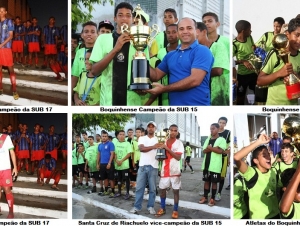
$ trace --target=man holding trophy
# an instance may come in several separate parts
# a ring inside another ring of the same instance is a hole
[[[114,20],[117,24],[116,29],[112,34],[104,34],[98,37],[94,46],[90,59],[93,63],[91,72],[92,76],[97,76],[101,73],[101,86],[100,101],[101,105],[112,106],[137,106],[141,105],[141,98],[139,90],[151,89],[149,70],[149,65],[148,61],[149,57],[148,44],[150,41],[150,34],[154,29],[142,24],[142,21],[138,21],[138,25],[133,25],[133,19],[132,14],[135,13],[136,17],[141,18],[141,13],[142,11],[138,4],[134,11],[133,8],[129,3],[123,2],[116,6],[114,14]]]
[[[299,51],[300,47],[300,18],[294,18],[289,22],[288,29],[286,34],[279,34],[274,36],[273,43],[274,48],[268,53],[261,71],[258,77],[257,85],[262,86],[269,85],[267,100],[266,105],[297,105],[298,101],[297,100],[300,96],[300,81],[299,77],[300,73],[300,55]]]

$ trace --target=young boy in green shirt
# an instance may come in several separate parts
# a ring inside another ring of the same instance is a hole
[[[130,186],[129,173],[129,157],[131,156],[132,148],[130,143],[126,141],[125,140],[125,132],[124,130],[120,130],[118,135],[118,139],[120,139],[114,144],[115,146],[115,170],[117,171],[118,175],[118,191],[115,195],[114,197],[118,197],[121,196],[121,185],[123,180],[125,180],[126,184],[126,194],[124,197],[125,201],[126,200],[130,198],[129,193]]]
[[[99,179],[99,171],[97,168],[97,159],[98,149],[98,145],[94,143],[94,138],[93,136],[89,136],[88,138],[89,146],[86,150],[85,153],[86,162],[85,163],[85,171],[89,172],[91,176],[92,180],[93,186],[92,190],[87,192],[88,194],[95,193],[96,191],[96,183]]]
[[[79,106],[94,105],[99,105],[100,103],[100,95],[99,97],[100,89],[101,77],[99,76],[94,77],[94,76],[90,77],[89,72],[91,69],[92,65],[89,60],[91,53],[93,48],[86,50],[85,59],[85,61],[86,71],[83,71],[80,75],[78,82],[75,88],[74,89],[74,99],[75,105]]]
[[[217,190],[217,183],[220,182],[221,177],[222,161],[222,154],[226,148],[226,140],[222,137],[219,136],[219,127],[220,127],[218,123],[214,123],[210,125],[211,136],[207,138],[203,146],[203,152],[205,153],[203,162],[202,166],[203,174],[203,181],[205,181],[204,186],[204,196],[200,199],[199,204],[203,204],[207,202],[209,206],[215,206],[215,197]],[[208,203],[208,195],[212,187],[211,199]]]
[[[300,219],[300,161],[298,161],[298,164],[296,169],[288,169],[283,172],[282,176],[282,180],[284,193],[279,206],[280,206],[281,219]]]
[[[72,151],[72,170],[73,182],[72,187],[75,187],[75,182],[76,180],[79,184],[78,178],[77,175],[78,177],[78,168],[77,157],[76,152],[77,154],[76,146]],[[79,143],[78,145],[80,145]],[[83,145],[82,143],[81,145]]]
[[[239,151],[235,153],[234,158],[237,167],[240,173],[244,178],[247,187],[249,198],[249,207],[250,219],[279,219],[278,199],[276,194],[277,178],[275,169],[271,167],[273,162],[275,161],[273,155],[269,153],[267,147],[263,145],[270,143],[270,138],[265,134],[261,134],[257,140]],[[252,151],[252,167],[248,166],[242,159],[250,153]]]
[[[288,82],[289,75],[293,73],[299,76],[300,72],[300,40],[299,36],[300,30],[300,18],[294,18],[289,22],[288,27],[286,34],[289,41],[288,50],[290,52],[289,63],[285,64],[278,56],[278,50],[273,49],[269,52],[265,60],[262,68],[257,80],[257,85],[262,86],[269,86],[267,100],[266,105],[298,105],[298,99],[288,99],[285,84],[287,80]]]

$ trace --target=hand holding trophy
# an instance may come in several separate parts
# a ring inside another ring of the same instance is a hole
[[[275,35],[272,41],[272,43],[274,47],[278,52],[278,56],[282,59],[285,64],[289,63],[289,57],[290,53],[288,49],[289,45],[289,41],[286,35],[284,34],[278,34],[276,35]],[[288,76],[288,81],[284,84],[286,84],[286,90],[288,99],[296,99],[300,97],[300,78],[296,75],[293,73]]]
[[[132,64],[132,74],[131,83],[128,87],[129,90],[146,90],[152,88],[150,81],[150,72],[149,63],[144,52],[147,47],[152,41],[155,37],[158,34],[159,30],[157,25],[153,25],[152,28],[148,26],[143,24],[141,17],[144,13],[139,4],[138,4],[132,13],[135,13],[135,19],[139,18],[137,25],[133,25],[130,27],[125,23],[121,28],[121,33],[127,32],[131,37],[131,43],[136,50]],[[152,32],[156,32],[153,37],[150,36]]]
[[[164,131],[163,126],[162,126],[160,131],[155,133],[155,135],[158,139],[158,141],[160,144],[164,144],[167,139],[168,139],[169,135],[169,130]],[[166,159],[167,158],[166,151],[164,148],[158,148],[157,151],[156,156],[155,158],[160,161],[162,161]]]

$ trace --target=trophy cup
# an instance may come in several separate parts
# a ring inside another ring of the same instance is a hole
[[[286,35],[284,34],[276,34],[273,39],[272,42],[272,43],[274,47],[278,52],[278,56],[282,59],[285,64],[288,63],[289,63],[289,58],[290,52],[288,51],[289,41]],[[290,74],[289,76],[289,80],[286,84],[286,87],[287,97],[289,100],[296,99],[300,97],[300,80],[298,76],[294,74]]]
[[[299,117],[291,116],[285,119],[283,123],[282,130],[285,134],[293,138],[293,143],[291,144],[295,146],[297,150],[294,152],[298,152],[296,153],[299,154],[300,148],[300,119]]]
[[[150,82],[150,69],[149,63],[144,52],[149,43],[151,43],[159,31],[158,27],[155,23],[152,27],[145,25],[144,26],[141,18],[143,11],[138,3],[133,12],[135,15],[135,19],[139,18],[138,25],[133,25],[130,27],[126,24],[121,26],[121,33],[127,32],[131,37],[131,43],[136,50],[132,64],[132,72],[131,83],[128,87],[129,90],[145,90],[153,88]],[[153,37],[150,36],[152,32],[156,32]]]
[[[158,142],[162,144],[164,144],[167,139],[169,135],[169,131],[168,129],[164,130],[163,127],[162,127],[160,131],[155,133],[155,136],[158,138]],[[157,149],[156,157],[155,158],[160,161],[165,160],[167,158],[166,151],[165,149]]]

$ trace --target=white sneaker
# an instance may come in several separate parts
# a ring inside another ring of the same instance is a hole
[[[221,196],[220,193],[216,193],[218,194],[215,196],[215,201],[220,201],[221,200]]]
[[[154,215],[155,213],[156,215],[156,212],[153,207],[149,207],[148,209],[149,213]]]
[[[141,210],[139,210],[134,207],[128,212],[136,214]]]

